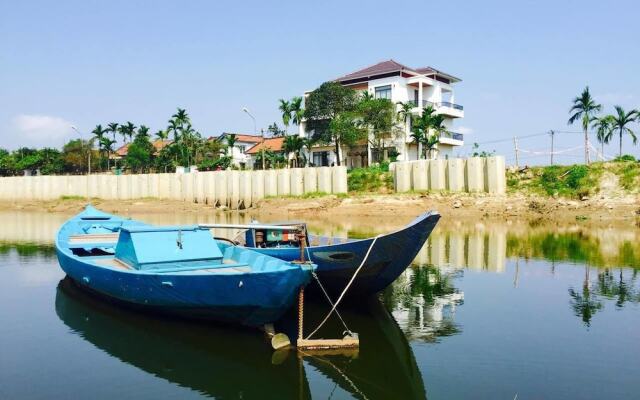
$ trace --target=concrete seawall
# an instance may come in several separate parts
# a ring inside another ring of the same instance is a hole
[[[97,175],[42,176],[20,177],[0,177],[0,200],[53,200],[65,196],[74,196],[112,200],[122,200],[152,197],[162,199],[182,200],[221,206],[227,206],[233,209],[247,208],[267,196],[296,196],[319,191],[335,194],[347,192],[347,171],[345,166],[335,167],[305,168],[259,171],[221,171],[178,174]]]
[[[394,176],[395,191],[399,193],[412,191],[429,191],[472,192],[485,192],[495,194],[504,194],[506,190],[506,179],[505,158],[500,156],[492,157],[472,157],[467,159],[455,158],[444,160],[422,160],[394,163],[392,168]]]

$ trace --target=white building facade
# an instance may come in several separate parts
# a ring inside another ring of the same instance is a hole
[[[453,85],[461,81],[460,79],[430,67],[410,68],[392,60],[388,60],[354,72],[334,80],[359,92],[368,92],[376,98],[387,98],[395,104],[399,102],[413,104],[412,115],[419,115],[424,107],[430,106],[445,117],[444,124],[447,131],[440,135],[437,151],[432,156],[436,158],[445,158],[452,157],[455,148],[464,144],[464,138],[462,134],[455,131],[455,120],[465,117],[463,107],[456,103]],[[352,147],[343,146],[339,155],[335,155],[335,146],[314,146],[309,157],[315,166],[335,164],[339,156],[342,164],[348,167],[362,167],[381,160],[383,155],[373,151],[369,143],[363,143]],[[411,118],[405,123],[399,123],[399,132],[385,144],[384,154],[397,153],[397,160],[416,160],[421,150],[411,137]],[[308,134],[303,123],[299,128],[299,134],[304,137]]]

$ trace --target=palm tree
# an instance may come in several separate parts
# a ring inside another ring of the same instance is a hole
[[[585,142],[585,163],[589,164],[588,133],[588,129],[589,125],[594,119],[596,113],[601,111],[602,106],[594,101],[590,94],[588,85],[583,91],[581,95],[573,99],[573,105],[569,112],[571,116],[568,121],[568,124],[571,125],[581,119]]]
[[[422,109],[420,116],[415,119],[412,129],[413,134],[411,136],[417,141],[419,146],[422,144],[427,151],[430,157],[439,142],[439,138],[442,133],[446,131],[444,124],[444,116],[441,114],[437,114],[434,108],[430,105]]]
[[[155,134],[156,137],[163,142],[167,140],[169,132],[166,130],[158,130]]]
[[[174,143],[178,143],[180,134],[179,136],[180,127],[176,121],[175,119],[170,119],[168,122],[168,126],[166,130],[166,132],[167,136],[170,132],[174,134],[173,135]]]
[[[126,143],[127,142],[127,138],[128,136],[132,140],[136,127],[132,122],[128,121],[127,123],[118,127],[118,131],[123,137],[124,142]]]
[[[612,131],[617,131],[619,135],[619,156],[622,156],[622,138],[624,133],[626,133],[632,137],[633,142],[634,146],[637,142],[637,137],[635,133],[628,127],[629,124],[637,120],[640,115],[638,110],[633,110],[626,112],[621,106],[617,105],[615,107],[616,113],[611,120],[612,124]]]
[[[113,137],[113,141],[115,142],[116,138],[116,133],[118,132],[118,128],[119,124],[114,122],[107,124],[107,130],[112,133]]]
[[[298,167],[298,161],[300,157],[300,151],[304,144],[303,140],[300,136],[296,135],[292,135],[290,136],[286,136],[283,145],[283,149],[287,157],[292,153],[294,154],[294,167]]]
[[[103,150],[107,153],[107,170],[110,170],[110,156],[113,151],[113,145],[117,142],[114,140],[107,138],[109,137],[104,137],[100,140],[99,144]]]
[[[418,127],[419,126],[414,126],[411,133],[410,137],[413,138],[416,143],[417,147],[417,159],[421,159],[421,155],[420,146],[424,140],[424,135],[425,137],[423,130]]]
[[[313,137],[307,137],[302,139],[302,145],[307,151],[307,156],[305,156],[305,166],[309,165],[311,156],[311,149],[315,143],[315,141]]]
[[[601,153],[604,158],[604,144],[609,143],[613,135],[612,127],[614,122],[614,118],[611,114],[603,117],[595,118],[592,128],[596,130],[597,136],[596,134],[597,139],[601,144]]]
[[[397,112],[397,117],[399,122],[403,122],[404,126],[403,129],[403,133],[406,132],[407,127],[411,120],[412,110],[415,106],[412,102],[398,102],[395,104],[401,107]]]
[[[293,97],[290,103],[291,120],[295,125],[300,126],[304,115],[304,110],[302,107],[302,101],[303,101],[302,97]]]
[[[171,118],[176,121],[177,125],[182,126],[186,124],[190,124],[191,122],[190,118],[187,113],[185,109],[178,108],[177,111]]]
[[[149,137],[149,133],[150,128],[144,125],[141,125],[138,129],[138,130],[137,134],[143,136]]]
[[[94,136],[95,141],[97,141],[98,145],[98,150],[100,158],[100,161],[102,161],[103,150],[101,146],[102,141],[105,136],[107,132],[101,125],[102,124],[98,124],[91,132]]]
[[[226,138],[227,149],[226,151],[227,155],[229,155],[229,151],[231,148],[231,152],[237,140],[236,134],[227,134],[225,138]],[[231,154],[232,157],[233,153],[233,151]]]
[[[374,99],[374,95],[373,95],[367,90],[365,91],[363,91],[361,95],[361,101],[367,101],[372,100]]]
[[[288,127],[290,122],[292,118],[292,113],[291,106],[290,102],[283,99],[279,99],[280,104],[278,108],[282,113],[282,120],[285,127],[285,136],[288,132]]]

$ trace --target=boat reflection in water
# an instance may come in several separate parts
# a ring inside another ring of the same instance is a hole
[[[306,372],[319,373],[328,379],[324,387],[328,393],[337,386],[354,398],[426,398],[425,388],[410,346],[394,319],[377,300],[373,299],[368,306],[342,313],[352,331],[360,332],[360,347],[358,351],[300,354],[294,350],[274,353],[261,335],[254,331],[224,327],[201,322],[172,319],[130,311],[99,300],[79,288],[66,277],[58,284],[55,305],[57,315],[73,332],[99,349],[124,362],[160,378],[208,396],[224,398],[281,398],[304,399],[312,397],[312,392],[325,392],[314,381],[310,388]],[[328,309],[320,305],[308,304],[305,308],[305,325],[311,328],[323,318]],[[330,320],[320,333],[335,332],[338,328],[337,321]],[[288,332],[287,327],[295,329],[295,319],[283,322],[283,328]]]

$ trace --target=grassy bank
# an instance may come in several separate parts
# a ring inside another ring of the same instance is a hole
[[[562,197],[580,199],[598,194],[603,194],[617,196],[631,195],[640,193],[640,163],[629,156],[621,159],[609,162],[598,162],[587,165],[532,167],[517,170],[513,169],[507,170],[507,184],[509,192]]]

